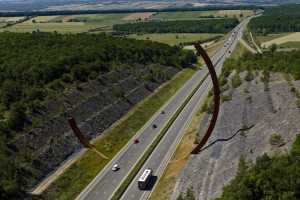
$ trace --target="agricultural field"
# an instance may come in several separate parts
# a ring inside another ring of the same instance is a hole
[[[125,20],[126,16],[130,16],[133,14],[124,14],[96,14],[80,15],[58,16],[39,16],[27,21],[20,23],[8,28],[2,29],[3,30],[15,32],[30,32],[38,30],[47,32],[51,32],[55,31],[65,33],[70,32],[72,33],[87,32],[91,30],[104,31],[111,31],[112,25],[117,24],[127,23],[132,20]]]
[[[153,12],[146,12],[144,13],[134,13],[127,16],[122,19],[124,20],[147,20],[151,18],[155,13]]]
[[[273,44],[281,45],[286,43],[289,42],[300,42],[300,32],[296,32],[294,33],[293,33],[280,37],[274,39],[263,43],[262,42],[261,46],[267,48],[271,46]]]
[[[128,37],[133,38],[140,40],[149,40],[167,44],[172,45],[177,45],[185,43],[191,43],[191,42],[207,40],[211,38],[214,38],[218,36],[224,36],[221,34],[199,33],[164,33],[162,34],[157,33],[153,34],[145,34],[139,35],[133,34]]]
[[[142,21],[157,20],[189,20],[202,19],[210,17],[221,18],[226,16],[230,18],[235,16],[239,17],[241,13],[245,16],[253,15],[253,11],[249,10],[221,10],[219,11],[199,11],[177,12],[173,12],[157,13],[153,12],[133,13],[100,14],[69,15],[67,16],[38,16],[24,22],[14,25],[10,27],[0,29],[0,31],[25,32],[40,31],[51,32],[55,31],[63,33],[97,32],[104,32],[111,31],[113,25],[118,24],[122,24],[130,22]],[[23,17],[0,17],[0,28],[4,26],[8,22],[14,22],[23,19]]]
[[[285,48],[300,49],[300,42],[289,42],[285,43],[279,46]]]
[[[1,28],[7,25],[7,24],[14,23],[18,22],[19,21],[24,19],[26,17],[0,17],[0,28]]]
[[[253,15],[255,13],[251,10],[222,10],[218,11],[190,11],[170,12],[156,13],[153,17],[154,20],[192,20],[206,18],[220,18],[229,17],[227,18],[240,17],[242,13],[243,18],[244,17]]]
[[[282,33],[278,34],[274,34],[260,35],[255,35],[256,40],[261,44],[275,39],[291,34],[289,33]]]

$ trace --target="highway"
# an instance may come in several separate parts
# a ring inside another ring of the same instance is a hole
[[[111,198],[113,194],[121,184],[123,180],[127,177],[131,170],[139,160],[161,131],[176,112],[179,107],[181,107],[186,99],[199,84],[206,78],[206,80],[201,85],[170,128],[142,169],[124,194],[122,199],[144,199],[151,193],[138,190],[137,185],[137,179],[145,168],[151,167],[154,171],[154,175],[162,173],[167,162],[176,148],[184,132],[186,126],[192,118],[197,106],[205,97],[211,86],[210,79],[205,77],[209,70],[205,68],[196,72],[191,79],[187,81],[181,89],[159,110],[127,144],[107,165],[82,192],[75,200],[107,200]],[[245,21],[234,29],[239,31],[238,37],[230,38],[227,43],[230,43],[229,47],[224,47],[215,54],[212,59],[213,63],[217,65],[218,72],[220,73],[221,67],[226,57],[229,48],[232,52],[241,34],[241,27],[244,27]],[[120,170],[116,172],[111,171],[112,166],[117,163],[120,167]],[[138,144],[134,144],[134,140],[138,138],[140,142]],[[157,128],[152,127],[155,124]]]
[[[185,132],[187,127],[196,113],[198,108],[205,99],[209,91],[212,87],[212,82],[210,78],[207,78],[201,85],[191,100],[177,118],[167,132],[165,136],[158,145],[147,161],[139,172],[135,178],[131,183],[122,197],[121,200],[135,200],[148,199],[153,189],[144,191],[140,190],[137,185],[138,180],[141,175],[146,168],[150,168],[153,170],[153,174],[157,177],[156,183],[158,181],[166,167],[182,138]],[[226,59],[231,53],[225,53],[228,52],[233,52],[239,39],[241,39],[244,27],[247,21],[245,21],[233,30],[238,33],[229,39],[229,44],[226,51],[221,50],[224,54],[219,61],[215,66],[218,75],[220,75],[223,64]]]

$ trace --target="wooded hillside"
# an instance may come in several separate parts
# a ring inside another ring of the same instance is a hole
[[[44,33],[37,32],[30,34],[0,33],[0,168],[0,199],[22,199],[25,191],[52,170],[68,156],[78,149],[78,145],[63,139],[64,134],[69,128],[61,122],[66,121],[64,114],[64,102],[69,102],[69,112],[79,117],[91,116],[96,112],[95,108],[100,109],[119,99],[124,99],[125,109],[120,105],[113,114],[110,110],[110,117],[105,117],[105,112],[100,116],[106,119],[105,124],[98,123],[97,131],[104,129],[116,120],[133,105],[142,99],[147,94],[132,93],[130,98],[126,99],[127,90],[136,88],[136,85],[144,85],[151,88],[154,84],[154,89],[170,78],[183,67],[188,67],[197,60],[192,51],[184,51],[178,48],[158,43],[147,41],[139,41],[131,39],[116,38],[102,34],[98,35],[84,34],[65,35],[54,33]],[[94,86],[90,90],[82,88],[82,84]],[[90,94],[95,89],[97,93]],[[86,96],[87,92],[91,96]],[[173,70],[171,74],[167,73]]]
[[[117,32],[130,34],[128,33],[224,33],[228,32],[234,28],[239,22],[237,19],[207,19],[203,20],[193,20],[171,21],[155,21],[147,22],[131,23],[114,25],[113,30]]]
[[[265,11],[261,17],[253,18],[249,24],[250,29],[254,32],[261,34],[277,33],[286,32],[296,32],[300,31],[300,5],[289,5],[281,6],[266,8]]]

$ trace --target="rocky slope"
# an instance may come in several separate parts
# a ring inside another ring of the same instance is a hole
[[[154,91],[160,85],[176,74],[180,69],[173,67],[162,67],[158,65],[152,65],[150,66],[140,66],[139,71],[126,69],[111,72],[101,76],[97,79],[78,86],[65,93],[60,98],[52,100],[47,104],[46,108],[38,112],[35,117],[41,118],[41,121],[46,121],[30,131],[18,136],[17,138],[10,146],[17,150],[17,155],[22,154],[29,158],[25,162],[32,174],[28,177],[26,185],[30,188],[37,184],[41,179],[54,170],[65,160],[74,153],[82,148],[70,130],[67,120],[69,116],[74,117],[84,134],[91,138],[98,136],[106,129],[128,112],[132,107]],[[143,80],[140,76],[151,73],[149,71],[155,69],[162,70],[161,72],[167,76],[158,78],[148,81]]]
[[[217,125],[213,135],[208,144],[217,141],[197,156],[191,156],[185,168],[181,173],[176,185],[172,198],[175,200],[181,192],[185,193],[188,189],[192,189],[197,199],[205,200],[214,199],[220,196],[222,192],[222,188],[234,177],[237,170],[239,159],[242,156],[249,160],[254,160],[259,156],[265,153],[272,154],[287,151],[294,140],[296,135],[300,129],[300,110],[296,104],[297,98],[292,88],[295,87],[298,92],[300,91],[300,81],[286,81],[281,74],[272,74],[270,82],[266,85],[261,82],[259,76],[250,82],[244,81],[242,85],[236,89],[231,89],[225,92],[225,94],[231,96],[232,99],[223,103]],[[279,145],[270,145],[270,137],[275,133],[282,136],[282,143]],[[203,134],[204,129],[207,125],[209,115],[205,115],[200,127],[199,135]],[[235,135],[236,131],[244,127],[253,126],[250,130]]]

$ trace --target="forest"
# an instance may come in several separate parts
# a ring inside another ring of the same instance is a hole
[[[295,200],[300,199],[300,159],[300,135],[297,135],[296,140],[292,146],[292,148],[288,154],[278,155],[271,157],[266,154],[260,157],[258,157],[255,164],[248,162],[243,158],[240,159],[239,168],[236,177],[231,181],[229,185],[225,186],[222,196],[216,200],[265,200],[270,199],[274,200],[278,199],[287,200]]]
[[[13,146],[10,146],[10,141],[25,129],[31,128],[33,122],[31,116],[39,110],[50,98],[54,99],[61,94],[64,90],[78,87],[78,84],[97,79],[101,75],[106,74],[119,68],[122,66],[134,71],[136,67],[141,67],[148,64],[156,64],[162,67],[167,66],[171,66],[179,68],[187,67],[196,61],[196,57],[192,51],[185,51],[175,47],[171,47],[167,45],[149,41],[139,41],[132,39],[116,38],[102,34],[98,35],[88,34],[70,34],[64,35],[56,33],[44,33],[40,32],[28,33],[0,33],[0,151],[0,199],[22,199],[24,194],[23,187],[27,176],[31,176],[26,172],[26,167],[22,165],[24,159],[29,158],[14,158],[12,151],[16,151]],[[145,74],[146,78],[154,79],[158,72],[152,72],[152,74]]]
[[[265,11],[261,17],[253,18],[249,24],[249,26],[252,31],[256,33],[265,35],[271,33],[293,32],[297,32],[300,31],[300,5],[294,4],[296,5],[287,5],[267,8],[266,7]]]
[[[292,75],[296,80],[300,80],[300,51],[284,52],[277,52],[274,48],[271,52],[266,52],[263,54],[255,54],[247,53],[243,55],[240,59],[228,59],[225,63],[225,65],[223,69],[223,73],[227,74],[233,70],[243,71],[247,71],[258,70],[269,72],[279,72],[288,73]]]
[[[158,21],[144,22],[134,23],[118,24],[113,26],[113,30],[118,33],[128,34],[135,33],[224,33],[228,32],[234,28],[239,22],[237,19],[230,18],[226,19],[192,20],[170,21]]]

